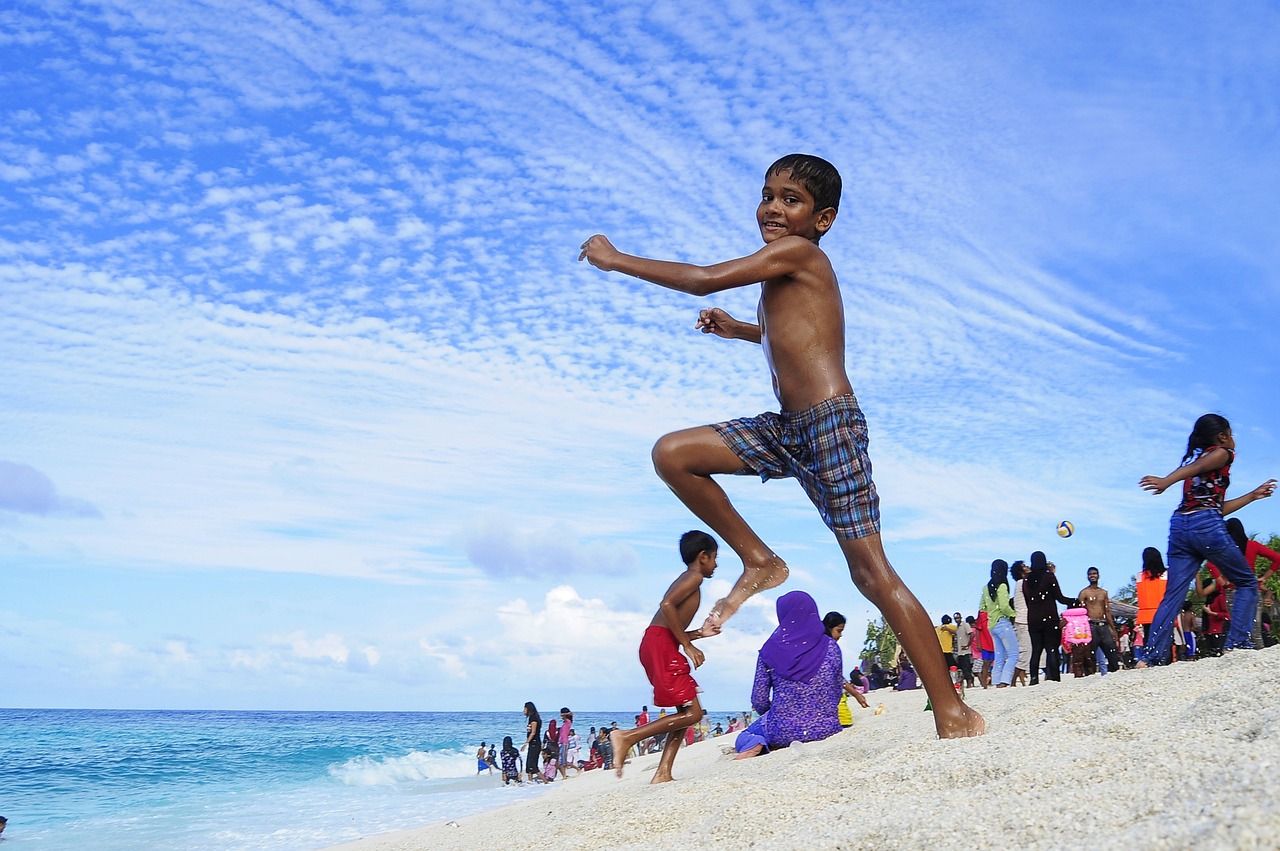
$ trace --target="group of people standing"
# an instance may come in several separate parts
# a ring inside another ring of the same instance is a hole
[[[976,678],[984,688],[994,683],[997,688],[1039,683],[1042,668],[1047,679],[1060,680],[1062,666],[1063,626],[1079,622],[1079,627],[1068,630],[1067,644],[1073,648],[1073,670],[1081,677],[1099,648],[1104,654],[1109,672],[1119,669],[1119,636],[1107,591],[1099,586],[1100,572],[1091,566],[1086,573],[1088,584],[1075,598],[1063,594],[1053,565],[1041,551],[1035,551],[1027,561],[1016,561],[1011,565],[1003,559],[993,560],[989,579],[981,589],[978,615],[962,621],[957,613],[954,627],[947,615],[938,631],[945,654],[949,642],[945,632],[955,636],[955,664],[970,686]],[[1057,608],[1059,602],[1069,610],[1063,615]]]
[[[555,719],[549,720],[544,731],[542,718],[534,702],[526,702],[523,709],[526,725],[526,736],[522,745],[516,747],[512,736],[505,736],[500,753],[495,753],[492,747],[486,755],[484,741],[477,753],[477,773],[500,767],[504,785],[527,782],[536,783],[552,782],[556,777],[567,778],[567,770],[580,771],[578,756],[582,742],[573,727],[573,714],[568,707],[561,707],[558,727]],[[607,739],[608,731],[602,729],[599,735]]]
[[[1158,549],[1149,546],[1143,553],[1143,569],[1136,582],[1138,609],[1134,629],[1117,629],[1108,593],[1100,587],[1097,567],[1087,569],[1088,585],[1074,599],[1062,594],[1053,564],[1038,550],[1028,562],[993,560],[989,580],[982,588],[977,617],[944,616],[937,630],[944,654],[971,686],[975,677],[985,686],[1008,687],[1016,683],[1038,684],[1041,669],[1047,679],[1058,680],[1065,665],[1058,648],[1071,647],[1071,668],[1079,677],[1088,673],[1100,649],[1110,672],[1118,669],[1122,655],[1132,654],[1138,668],[1196,656],[1194,617],[1186,594],[1203,565],[1211,577],[1194,588],[1207,602],[1203,633],[1208,654],[1263,647],[1263,580],[1280,567],[1280,555],[1247,537],[1240,520],[1223,518],[1251,502],[1271,496],[1277,484],[1273,478],[1241,497],[1225,499],[1236,444],[1228,421],[1219,415],[1207,414],[1196,420],[1181,465],[1165,477],[1143,476],[1139,486],[1156,494],[1181,481],[1183,494],[1170,522],[1167,571]],[[1258,558],[1270,559],[1270,567],[1257,574]],[[1059,603],[1069,608],[1063,615],[1056,609]]]

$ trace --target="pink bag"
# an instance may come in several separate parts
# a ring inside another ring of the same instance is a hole
[[[1087,609],[1080,607],[1065,609],[1063,616],[1065,623],[1062,640],[1064,645],[1069,646],[1079,644],[1089,644],[1092,638]]]

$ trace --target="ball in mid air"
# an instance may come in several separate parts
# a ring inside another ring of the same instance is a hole
[[[1066,538],[1071,536],[1074,532],[1074,526],[1072,522],[1067,520],[1063,520],[1056,527],[1057,534],[1061,537]]]

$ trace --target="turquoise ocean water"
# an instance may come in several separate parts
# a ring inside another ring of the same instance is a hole
[[[544,787],[503,787],[497,774],[477,776],[474,755],[478,744],[511,735],[519,745],[525,725],[521,713],[443,713],[36,710],[0,709],[0,814],[10,819],[2,847],[6,851],[63,851],[145,849],[268,849],[272,851],[308,851],[380,833],[477,813],[543,793]],[[614,721],[629,727],[633,712],[575,712],[575,726],[582,731]]]

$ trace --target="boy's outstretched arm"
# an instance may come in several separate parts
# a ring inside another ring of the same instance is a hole
[[[791,235],[780,238],[748,256],[708,266],[649,259],[623,253],[614,248],[605,235],[595,234],[582,244],[579,258],[604,271],[616,271],[688,294],[702,296],[793,274],[807,267],[821,250],[803,237]]]

